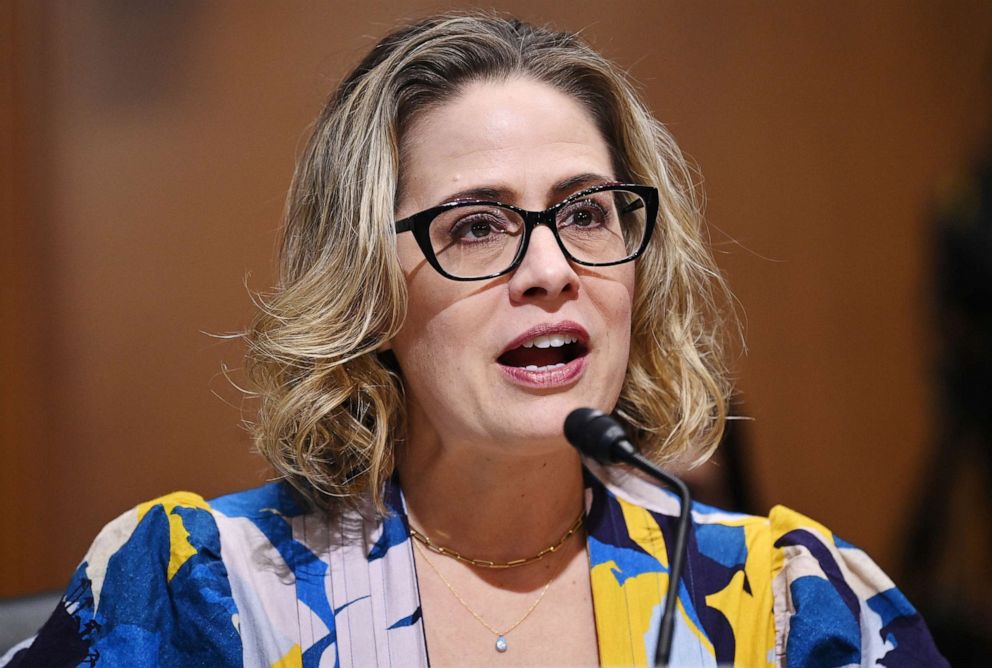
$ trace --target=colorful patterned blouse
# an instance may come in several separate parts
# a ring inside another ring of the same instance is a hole
[[[348,517],[331,524],[321,514],[303,512],[285,484],[274,483],[207,502],[195,494],[180,492],[146,503],[114,520],[102,531],[76,571],[61,604],[31,644],[27,641],[7,655],[8,666],[76,665],[85,666],[427,666],[428,658],[411,543],[401,492],[395,483],[385,491],[392,514],[381,522]],[[821,525],[786,508],[776,506],[767,518],[728,513],[697,504],[693,511],[670,665],[675,666],[946,666],[919,614],[864,552],[842,541]],[[627,472],[588,465],[586,531],[600,663],[605,666],[647,665],[653,655],[669,573],[669,538],[674,536],[679,504],[674,496]]]

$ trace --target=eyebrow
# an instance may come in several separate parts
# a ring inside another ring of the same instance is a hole
[[[594,173],[584,173],[571,176],[555,183],[549,190],[557,197],[563,197],[590,186],[616,182],[614,178]],[[507,188],[493,187],[479,187],[456,192],[442,199],[441,203],[448,203],[467,200],[478,200],[497,201],[507,203],[513,199],[513,191]]]

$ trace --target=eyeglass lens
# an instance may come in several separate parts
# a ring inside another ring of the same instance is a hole
[[[444,211],[432,220],[430,227],[430,239],[436,258],[446,272],[454,276],[466,278],[496,274],[511,266],[523,241],[525,226],[523,218],[518,212],[498,205],[466,203]],[[640,247],[645,233],[647,208],[643,199],[634,192],[619,189],[594,192],[561,206],[555,213],[555,226],[559,239],[575,260],[592,264],[618,262],[633,256]]]

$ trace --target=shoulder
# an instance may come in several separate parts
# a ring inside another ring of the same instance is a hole
[[[15,655],[10,665],[116,665],[137,659],[160,665],[242,665],[238,609],[232,594],[227,565],[222,557],[223,521],[228,515],[261,513],[265,507],[291,513],[297,509],[281,485],[268,485],[207,502],[202,496],[182,490],[142,503],[118,516],[99,532],[74,574],[58,607],[28,649]]]
[[[175,492],[138,505],[112,521],[99,533],[77,569],[67,595],[79,602],[78,613],[89,615],[102,627],[132,626],[165,621],[158,618],[162,602],[169,601],[185,616],[206,610],[208,601],[223,593],[226,575],[220,555],[220,542],[216,523],[208,503],[199,495],[189,492]]]
[[[889,665],[945,666],[921,617],[884,572],[863,551],[839,538],[824,525],[786,507],[776,506],[765,516],[741,514],[693,503],[680,601],[694,633],[719,663],[755,665],[816,666],[874,665],[877,660]],[[601,484],[592,488],[603,500],[592,504],[604,518],[593,531],[614,543],[611,559],[625,544],[655,556],[663,573],[674,540],[679,504],[674,494],[628,472],[589,468]]]
[[[823,666],[858,664],[867,665],[934,666],[945,665],[921,616],[892,581],[865,552],[840,538],[820,523],[786,507],[776,505],[769,514],[769,528],[772,545],[772,568],[776,626],[778,632],[777,649],[786,656],[788,665]]]

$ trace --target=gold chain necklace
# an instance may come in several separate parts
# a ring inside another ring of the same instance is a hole
[[[476,567],[495,569],[513,568],[533,563],[542,559],[547,555],[555,552],[581,527],[584,516],[583,510],[562,537],[554,544],[542,550],[532,557],[518,559],[505,562],[497,562],[467,557],[452,549],[436,544],[429,538],[411,525],[409,526],[410,534],[420,543],[433,552]]]
[[[496,636],[495,647],[496,651],[502,653],[507,651],[508,647],[506,636],[526,620],[541,602],[553,583],[564,568],[564,565],[553,575],[543,588],[540,594],[521,617],[514,623],[502,631],[489,624],[480,614],[473,610],[431,561],[426,552],[419,544],[413,543],[427,564],[461,605],[467,611],[484,627]],[[556,547],[561,547],[559,543]]]

